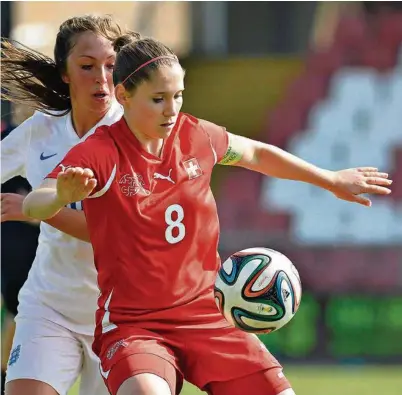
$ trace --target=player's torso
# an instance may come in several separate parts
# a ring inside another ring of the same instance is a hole
[[[26,301],[25,305],[29,310],[37,297],[43,303],[49,305],[65,317],[69,317],[78,325],[72,329],[90,334],[93,330],[94,316],[98,291],[96,280],[96,271],[93,264],[93,251],[91,245],[68,235],[47,224],[42,221],[38,248],[34,263],[29,275],[28,280],[21,291],[20,299]],[[26,160],[26,172],[29,183],[35,188],[39,186],[50,172],[72,147],[82,141],[75,133],[71,121],[71,115],[60,117],[43,116],[41,124],[31,132],[31,138]],[[109,124],[121,118],[121,111],[114,109],[105,118],[105,123]],[[68,206],[78,210],[82,210],[81,201]],[[95,128],[86,135],[84,139],[94,132]],[[86,299],[86,303],[81,302]]]
[[[99,224],[93,241],[101,291],[108,292],[113,289],[113,304],[119,309],[142,311],[162,308],[184,303],[210,286],[218,266],[217,249],[219,230],[216,206],[209,184],[215,157],[210,143],[203,131],[189,128],[182,128],[167,139],[160,158],[143,152],[130,138],[117,139],[115,182],[102,198],[86,201],[87,219],[92,225]],[[107,216],[103,230],[97,217],[104,207],[111,207],[112,217]],[[114,238],[113,246],[106,241],[109,233],[122,234],[121,238]]]

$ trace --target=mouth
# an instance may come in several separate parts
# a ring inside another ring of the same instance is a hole
[[[105,92],[98,92],[94,94],[93,93],[93,97],[96,99],[101,100],[105,100],[109,95]]]
[[[160,125],[161,126],[166,128],[171,127],[176,123],[174,122],[167,122]]]

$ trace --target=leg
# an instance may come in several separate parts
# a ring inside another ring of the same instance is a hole
[[[99,359],[92,350],[93,337],[91,336],[79,335],[78,338],[81,342],[82,347],[83,351],[83,361],[81,373],[79,393],[81,395],[109,395],[109,392],[100,373],[99,368]]]
[[[82,363],[82,351],[80,343],[76,340],[71,332],[64,328],[49,321],[31,318],[22,318],[16,317],[16,331],[12,351],[8,362],[6,382],[6,395],[19,395],[23,394],[32,395],[66,395],[70,387],[74,384],[80,372]]]
[[[273,368],[267,370],[258,372],[247,376],[227,381],[218,381],[209,383],[206,388],[210,395],[241,395],[245,394],[262,395],[295,395],[289,383],[283,374],[281,368]]]
[[[158,355],[150,354],[133,354],[121,360],[111,369],[107,375],[107,382],[111,395],[176,395],[177,372],[174,366],[169,362]]]
[[[51,386],[41,381],[30,379],[19,379],[8,382],[6,385],[5,395],[29,394],[30,395],[59,395],[57,391]]]
[[[184,378],[201,389],[207,388],[207,385],[213,382],[229,382],[248,376],[265,372],[265,379],[272,383],[277,375],[283,377],[282,368],[279,363],[256,336],[241,331],[233,327],[201,329],[183,331],[179,330],[172,334],[183,345],[178,349],[184,349],[185,353],[179,353],[178,357],[183,361],[183,368]],[[244,393],[257,394],[251,391]],[[289,385],[283,389],[291,388]],[[280,394],[278,390],[274,395]],[[213,355],[210,350],[214,350]]]
[[[101,362],[99,368],[111,395],[175,395],[180,392],[182,384],[182,376],[178,366],[178,361],[175,354],[167,343],[164,337],[154,332],[132,327],[120,327],[116,330],[95,338],[94,349],[98,351]]]
[[[0,394],[2,395],[4,394],[5,382],[8,358],[10,354],[12,347],[13,339],[15,331],[15,326],[14,319],[7,314],[4,321],[2,328],[1,339],[1,390]]]
[[[167,381],[159,376],[151,373],[141,373],[130,378],[125,381],[120,387],[116,395],[173,395]]]

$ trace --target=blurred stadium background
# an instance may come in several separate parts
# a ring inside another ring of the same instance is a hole
[[[303,184],[271,179],[239,169],[217,169],[213,182],[222,228],[220,251],[223,258],[240,249],[253,246],[267,246],[282,251],[294,261],[300,272],[304,288],[303,300],[296,318],[280,332],[261,337],[267,346],[284,365],[298,395],[334,394],[396,395],[402,393],[402,45],[402,2],[68,2],[21,2],[1,2],[2,36],[13,38],[52,57],[55,34],[59,24],[70,16],[88,13],[111,14],[132,29],[157,38],[169,45],[178,53],[187,72],[184,111],[226,126],[228,130],[280,146],[318,165],[333,169],[364,165],[374,165],[391,174],[394,180],[392,197],[376,199],[371,210],[338,201],[329,194]],[[2,102],[2,130],[19,123],[29,114],[29,109],[12,107]],[[185,387],[184,395],[198,393],[193,388]]]

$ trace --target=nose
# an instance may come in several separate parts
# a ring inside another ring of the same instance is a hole
[[[96,82],[100,84],[103,84],[107,82],[107,72],[103,66],[102,68],[100,68],[96,76]]]
[[[163,114],[167,118],[175,117],[178,113],[178,107],[176,102],[174,101],[176,100],[168,100],[170,101],[166,101],[166,103]]]

